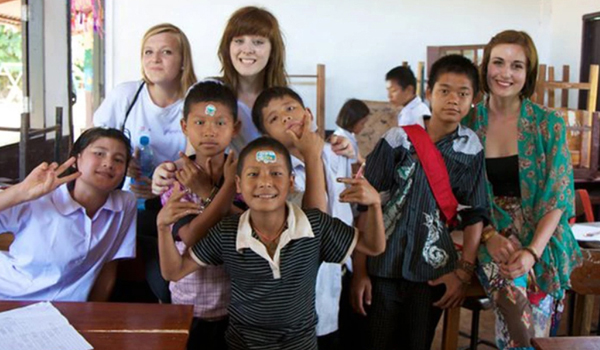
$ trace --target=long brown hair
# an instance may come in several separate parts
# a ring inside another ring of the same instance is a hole
[[[268,63],[264,69],[264,82],[263,89],[275,86],[288,86],[284,62],[285,64],[285,46],[277,19],[269,12],[266,9],[250,6],[241,8],[232,14],[223,33],[219,47],[218,55],[222,65],[223,80],[228,85],[237,93],[239,82],[239,74],[235,69],[231,60],[230,49],[230,45],[234,37],[245,35],[256,35],[266,37],[270,41],[271,47],[271,51]]]
[[[169,23],[163,23],[151,27],[143,36],[141,48],[141,59],[143,59],[144,53],[144,46],[149,38],[155,35],[163,33],[170,33],[174,35],[179,43],[179,47],[182,59],[182,69],[180,77],[180,86],[178,90],[178,97],[182,98],[190,86],[194,84],[197,80],[194,70],[191,53],[191,47],[187,37],[181,29]],[[151,85],[152,83],[146,75],[142,64],[142,76],[147,85]]]
[[[480,70],[480,77],[481,87],[484,93],[489,94],[490,90],[487,81],[488,67],[492,49],[499,44],[516,44],[523,48],[527,60],[526,75],[526,81],[519,95],[524,98],[528,98],[532,96],[535,91],[536,82],[538,73],[538,56],[536,48],[531,37],[525,31],[506,30],[495,35],[485,47],[483,59]]]

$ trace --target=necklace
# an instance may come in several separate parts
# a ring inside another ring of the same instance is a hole
[[[277,234],[272,237],[269,237],[265,234],[259,230],[253,225],[252,226],[257,235],[262,243],[264,244],[267,249],[267,251],[272,258],[279,242],[279,238],[284,231],[287,226],[287,220],[284,220],[282,226],[278,229]]]

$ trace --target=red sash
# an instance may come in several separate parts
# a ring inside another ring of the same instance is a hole
[[[418,125],[408,125],[402,127],[413,145],[427,178],[428,182],[442,214],[443,220],[449,225],[455,225],[458,206],[458,201],[453,194],[447,169],[441,154],[431,140],[425,129]]]

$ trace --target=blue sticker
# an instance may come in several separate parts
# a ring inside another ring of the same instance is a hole
[[[275,152],[271,151],[258,151],[256,154],[256,159],[258,162],[262,162],[266,164],[273,163],[277,162],[276,161],[276,156]]]
[[[205,110],[205,114],[212,117],[213,116],[216,114],[217,109],[214,105],[210,104],[206,106]]]

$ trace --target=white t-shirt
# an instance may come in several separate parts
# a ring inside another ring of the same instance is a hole
[[[423,116],[427,116],[431,115],[430,109],[428,107],[421,99],[421,98],[415,95],[415,98],[409,102],[406,106],[404,106],[398,115],[398,126],[412,125],[417,124],[424,127],[424,121]]]
[[[125,131],[131,139],[132,147],[140,147],[140,136],[147,135],[150,139],[150,146],[154,152],[155,166],[165,161],[172,161],[179,158],[178,151],[186,152],[186,138],[181,129],[180,123],[183,107],[183,99],[178,101],[164,108],[157,106],[150,97],[146,83],[134,104],[126,121]],[[140,81],[121,83],[113,89],[94,114],[93,122],[95,126],[111,127],[121,129],[126,112],[134,97],[136,92],[140,85]]]

